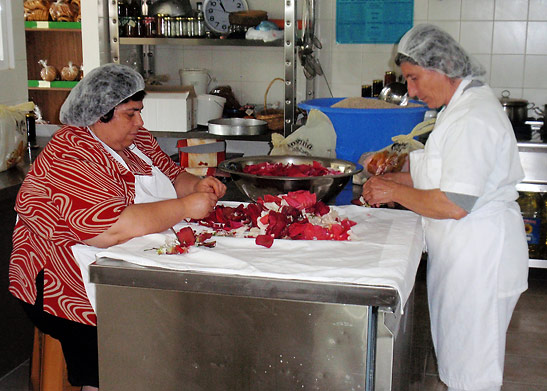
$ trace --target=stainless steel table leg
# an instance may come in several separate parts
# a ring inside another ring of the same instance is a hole
[[[378,324],[378,306],[368,306],[369,312],[367,328],[367,337],[366,360],[366,376],[365,391],[374,391],[375,387],[375,375],[376,353],[377,323]]]

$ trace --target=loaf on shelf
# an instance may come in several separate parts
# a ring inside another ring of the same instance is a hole
[[[81,21],[81,11],[80,0],[60,0],[53,2],[46,0],[25,0],[24,5],[24,16],[26,21],[46,21],[50,20],[58,22],[77,22]]]
[[[24,16],[25,20],[30,21],[47,21],[49,18],[49,9],[50,5],[49,1],[45,0],[26,0],[24,3]]]

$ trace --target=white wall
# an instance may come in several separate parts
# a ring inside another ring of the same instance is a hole
[[[13,68],[0,71],[0,104],[11,105],[22,103],[28,101],[27,87],[28,85],[27,77],[26,54],[23,11],[23,2],[20,0],[9,0],[11,5],[12,15],[11,25],[13,30],[14,43],[13,52],[14,55]]]
[[[472,54],[484,64],[488,72],[489,83],[499,95],[503,89],[509,89],[513,98],[524,98],[539,105],[547,104],[547,78],[545,72],[547,65],[547,0],[414,0],[414,23],[428,22],[437,24],[449,32]],[[171,85],[179,82],[178,70],[184,68],[208,68],[220,84],[230,84],[241,103],[261,103],[268,83],[275,77],[283,77],[283,48],[203,47],[157,46],[156,74],[169,74]],[[323,45],[323,49],[319,51],[319,57],[335,96],[359,96],[361,84],[370,84],[373,79],[383,78],[384,72],[388,70],[398,71],[392,63],[395,45],[359,45],[337,44],[335,34],[336,0],[316,0],[318,13],[317,33]],[[251,9],[267,10],[270,18],[283,19],[283,0],[247,0]],[[282,83],[276,83],[270,93],[268,102],[280,102],[283,97]],[[316,78],[316,97],[329,96],[324,79]],[[299,66],[298,75],[298,100],[304,99],[304,80]],[[304,1],[298,1],[299,14]]]

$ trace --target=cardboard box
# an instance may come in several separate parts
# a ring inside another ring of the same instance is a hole
[[[210,139],[189,138],[178,140],[177,145],[179,152],[179,158],[180,166],[182,167],[194,169],[200,169],[215,168],[221,161],[225,160],[225,156],[226,144],[224,140]],[[207,173],[199,174],[200,175],[208,175]]]
[[[147,86],[145,89],[147,93],[143,101],[144,108],[141,114],[144,122],[144,127],[151,131],[185,132],[196,128],[196,117],[197,104],[196,95],[193,86]]]

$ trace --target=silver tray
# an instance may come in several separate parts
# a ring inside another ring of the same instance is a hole
[[[210,134],[229,136],[250,136],[266,134],[268,130],[267,123],[266,121],[256,119],[238,118],[221,118],[208,121],[208,130]]]

